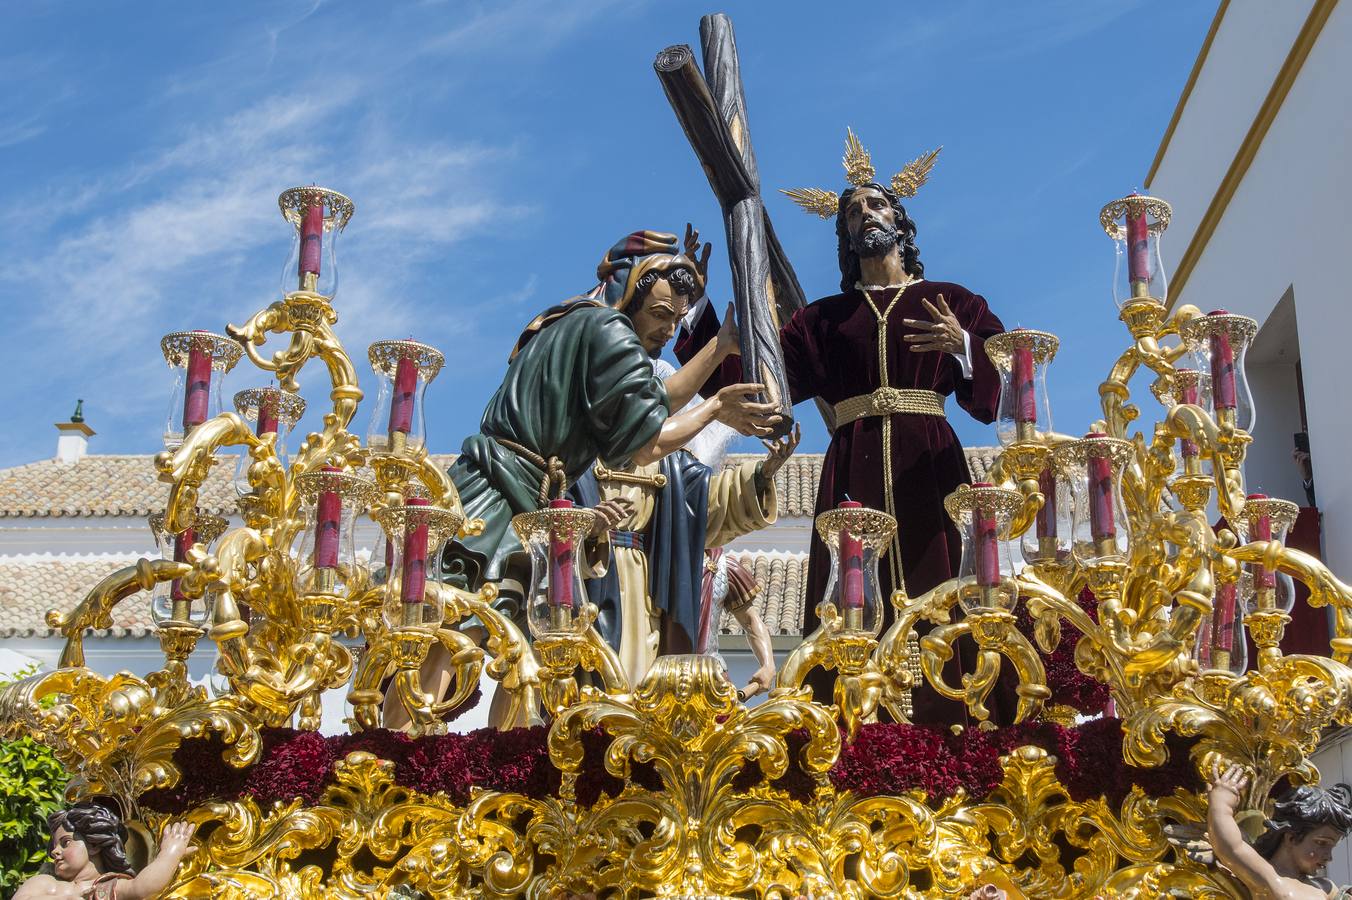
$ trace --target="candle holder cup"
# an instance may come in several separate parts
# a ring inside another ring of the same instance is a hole
[[[1245,361],[1247,352],[1257,334],[1258,326],[1254,319],[1218,310],[1203,316],[1196,317],[1179,326],[1179,335],[1192,355],[1195,369],[1208,374],[1215,420],[1224,436],[1240,431],[1251,435],[1256,419],[1256,410],[1247,378]]]
[[[1014,329],[986,339],[985,351],[1001,376],[1001,387],[996,419],[996,435],[1002,446],[1035,442],[1045,438],[1053,429],[1047,386],[1047,370],[1057,351],[1059,342],[1056,336],[1047,332],[1024,329]]]
[[[596,515],[591,509],[575,508],[568,500],[554,500],[548,508],[515,516],[512,520],[512,527],[527,550],[531,561],[531,582],[526,603],[528,627],[535,639],[578,632],[573,620],[582,613],[587,596],[582,576],[583,567],[580,557],[582,541],[590,534]]]
[[[1218,579],[1211,610],[1202,617],[1198,628],[1194,656],[1200,670],[1226,672],[1238,676],[1243,675],[1248,668],[1247,644],[1245,638],[1245,613],[1239,601],[1237,581],[1232,578]]]
[[[1072,500],[1071,553],[1077,564],[1086,569],[1114,570],[1125,565],[1130,555],[1129,520],[1121,492],[1121,475],[1133,454],[1132,442],[1091,432],[1082,439],[1061,445],[1051,456],[1061,478],[1070,485]]]
[[[391,631],[420,630],[434,633],[441,625],[445,616],[440,593],[426,591],[427,582],[434,580],[442,545],[459,530],[462,517],[454,511],[432,506],[425,497],[409,496],[403,505],[386,507],[373,513],[371,517],[381,526],[385,536],[383,565],[373,561],[372,566],[382,565],[384,598],[383,611],[386,624]]]
[[[164,425],[163,438],[166,451],[176,450],[183,442],[185,435],[198,425],[220,414],[222,410],[221,387],[223,376],[235,366],[242,354],[241,346],[227,337],[205,331],[167,333],[161,340],[161,349],[166,362],[174,372],[175,377]]]
[[[336,241],[354,212],[354,205],[348,197],[335,191],[313,185],[288,189],[279,196],[278,203],[282,215],[294,228],[290,252],[282,272],[281,287],[284,296],[297,292],[317,295],[330,300],[336,295],[338,270],[336,256]]]
[[[1196,406],[1208,416],[1213,414],[1211,379],[1209,372],[1195,368],[1183,367],[1159,377],[1151,385],[1151,392],[1167,411],[1182,405]],[[1201,445],[1190,438],[1178,438],[1176,459],[1170,487],[1187,509],[1196,508],[1196,501],[1191,499],[1190,486],[1194,484],[1204,487],[1209,486],[1211,479],[1205,467]],[[1204,507],[1209,491],[1201,500]]]
[[[896,521],[889,514],[847,501],[834,509],[823,512],[816,517],[815,528],[830,553],[830,569],[822,603],[833,607],[844,631],[862,633],[876,637],[881,627],[883,599],[877,573],[878,563],[889,547],[896,530]]]
[[[423,393],[444,365],[444,356],[434,348],[413,340],[389,340],[372,343],[368,350],[368,358],[380,382],[367,433],[367,442],[373,457],[388,456],[403,460],[412,458],[424,450],[426,436]]]
[[[360,592],[368,584],[369,574],[357,559],[354,540],[354,518],[375,499],[375,486],[369,480],[336,467],[325,467],[296,477],[296,488],[304,506],[305,524],[295,546],[296,565],[295,588],[298,595],[338,598]]]
[[[303,415],[306,407],[305,401],[297,395],[283,391],[275,387],[247,389],[236,393],[233,399],[235,411],[246,420],[255,423],[255,434],[261,438],[271,435],[273,439],[273,452],[278,462],[285,465],[287,458],[286,443],[291,431]],[[254,458],[248,453],[242,452],[237,463],[234,484],[236,492],[242,498],[254,491],[247,477]]]
[[[178,578],[170,581],[158,581],[152,589],[151,618],[159,629],[188,626],[199,634],[211,617],[215,591],[198,592],[191,583],[192,579]],[[210,545],[225,532],[228,523],[223,517],[195,509],[190,527],[175,534],[167,530],[163,511],[148,516],[148,524],[154,536],[162,559],[183,563],[190,563],[189,552],[194,545],[201,545],[209,551]]]
[[[1113,286],[1114,300],[1123,313],[1129,327],[1134,327],[1127,317],[1129,310],[1132,318],[1152,318],[1158,306],[1161,320],[1168,303],[1167,280],[1160,252],[1160,239],[1170,222],[1172,211],[1169,203],[1156,198],[1133,194],[1106,204],[1100,212],[1100,224],[1114,243],[1115,267]],[[1146,327],[1143,321],[1138,327]]]
[[[988,611],[1012,612],[1020,598],[1016,579],[1016,564],[1012,553],[1011,522],[1024,505],[1023,496],[1017,491],[996,487],[988,483],[978,483],[971,486],[963,486],[945,498],[944,507],[962,535],[962,552],[958,575],[958,603],[967,615]]]

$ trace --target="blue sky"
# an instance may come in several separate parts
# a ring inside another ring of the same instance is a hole
[[[650,67],[655,53],[673,43],[697,44],[702,4],[631,2],[96,2],[7,3],[0,52],[0,322],[7,343],[0,365],[0,466],[52,456],[54,428],[82,396],[96,454],[156,452],[170,384],[157,344],[163,332],[238,323],[276,298],[290,238],[274,202],[284,188],[316,181],[351,195],[357,212],[340,243],[339,331],[363,370],[370,341],[412,335],[443,350],[449,363],[427,394],[431,449],[452,452],[476,425],[520,327],[540,309],[589,287],[603,249],[637,227],[679,232],[689,220],[717,243],[709,293],[726,300],[729,282],[719,210]],[[1100,205],[1140,186],[1216,7],[1214,0],[893,3],[732,2],[723,5],[737,28],[753,138],[773,220],[809,297],[833,293],[838,280],[831,226],[800,212],[771,188],[840,185],[843,130],[853,125],[884,174],[936,144],[946,147],[931,181],[909,205],[929,277],[960,282],[985,295],[1006,324],[1054,330],[1063,344],[1050,375],[1057,430],[1082,431],[1097,413],[1097,385],[1126,341],[1111,298],[1112,250],[1096,223]],[[811,405],[802,405],[806,450],[824,450],[827,437]],[[965,444],[993,443],[993,433],[956,412],[953,421]],[[305,371],[301,390],[317,408],[328,391],[318,367]],[[228,377],[226,394],[267,381],[243,363]]]

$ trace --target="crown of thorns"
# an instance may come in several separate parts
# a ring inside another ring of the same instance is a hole
[[[908,163],[903,169],[892,177],[890,185],[894,193],[903,198],[913,197],[926,182],[943,147],[939,147],[924,154]],[[861,144],[851,129],[847,128],[847,133],[843,163],[848,183],[856,187],[874,183],[876,173],[868,151]],[[781,190],[803,209],[824,219],[832,219],[838,212],[839,196],[836,192],[815,188],[798,188]]]

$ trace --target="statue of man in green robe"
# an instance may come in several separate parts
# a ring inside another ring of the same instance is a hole
[[[666,383],[655,374],[651,362],[671,338],[692,302],[702,297],[709,247],[700,256],[698,235],[688,227],[683,248],[674,234],[640,230],[625,237],[606,252],[596,272],[601,283],[588,293],[547,310],[529,324],[516,345],[502,383],[485,410],[478,433],[468,437],[449,472],[468,518],[483,519],[483,532],[451,542],[443,558],[443,577],[473,590],[489,580],[498,583],[505,603],[519,602],[530,573],[526,554],[509,525],[513,515],[543,507],[598,461],[616,469],[656,462],[679,448],[712,421],[721,421],[745,435],[768,436],[778,421],[773,404],[753,401],[760,384],[733,384],[697,406],[676,415],[737,342],[715,340]]]

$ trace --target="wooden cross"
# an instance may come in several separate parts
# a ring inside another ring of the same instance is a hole
[[[758,169],[750,138],[740,67],[731,20],[722,13],[702,17],[700,26],[703,60],[702,73],[689,45],[670,46],[658,54],[653,67],[723,210],[745,381],[765,383],[769,401],[774,401],[783,420],[778,433],[788,432],[793,416],[779,339],[779,327],[806,304],[805,295],[776,235],[761,198]],[[835,424],[831,407],[818,398],[817,405],[830,432]]]

